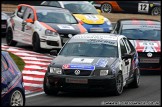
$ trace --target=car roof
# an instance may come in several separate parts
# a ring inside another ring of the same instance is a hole
[[[87,1],[60,1],[58,2],[69,3],[90,3]]]
[[[70,11],[64,8],[55,7],[51,6],[32,6],[37,10],[48,10],[61,11],[68,12]]]
[[[145,25],[149,24],[147,25],[152,24],[160,24],[160,21],[151,19],[121,19],[117,21],[122,24],[140,24],[138,25],[143,24],[147,24]]]

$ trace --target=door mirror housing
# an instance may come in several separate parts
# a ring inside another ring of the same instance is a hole
[[[101,15],[101,10],[100,9],[96,9],[99,15],[100,13]]]
[[[132,58],[132,55],[128,54],[129,53],[124,53],[124,56],[122,56],[122,59],[127,59]]]
[[[29,23],[33,23],[34,22],[33,19],[29,18],[29,19],[24,20]]]
[[[57,50],[51,50],[50,53],[50,55],[55,56],[57,56]]]

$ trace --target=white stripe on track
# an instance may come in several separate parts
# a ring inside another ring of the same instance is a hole
[[[38,84],[28,83],[24,83],[24,86],[29,86],[34,87],[43,88],[43,84]]]
[[[45,79],[43,78],[37,78],[29,76],[23,76],[24,81],[25,80],[29,80],[38,81],[43,81]]]
[[[14,54],[19,55],[23,56],[22,55],[29,57],[31,56],[31,57],[35,56],[33,57],[40,57],[47,58],[51,58],[53,57],[49,57],[44,55],[39,54],[41,55],[35,55],[37,54],[32,55],[27,53],[19,53],[15,52]]]
[[[45,75],[45,72],[33,71],[22,70],[24,71],[21,73],[26,74],[32,74],[41,75]]]
[[[42,59],[38,58],[40,59],[33,57],[35,58],[31,57],[20,57],[25,60],[29,60],[42,61],[47,61],[51,62],[53,60],[51,59]]]
[[[35,65],[25,65],[24,69],[27,68],[34,69],[47,70],[47,67],[43,67]]]
[[[41,75],[45,75],[45,72],[33,71],[23,70],[23,72],[21,73],[26,74],[34,74]]]
[[[23,61],[27,64],[36,64],[45,65],[49,65],[51,63],[47,63],[35,61],[25,61],[27,60]]]

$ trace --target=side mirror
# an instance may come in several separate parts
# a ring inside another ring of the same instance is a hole
[[[29,18],[29,19],[24,20],[29,23],[33,23],[34,22],[33,19]]]
[[[97,9],[98,14],[101,14],[101,10]]]
[[[22,18],[23,17],[23,13],[19,12],[18,11],[17,15]]]
[[[51,50],[50,53],[50,55],[57,56],[57,50]]]
[[[122,55],[122,59],[125,59],[132,58],[132,55],[126,53],[125,52],[123,57]]]

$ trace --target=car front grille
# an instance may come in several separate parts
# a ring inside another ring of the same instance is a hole
[[[63,70],[64,74],[67,75],[80,76],[89,76],[90,75],[92,71],[88,70],[79,70],[80,72],[80,74],[76,75],[75,72],[77,70],[71,69],[67,69],[69,70]]]

